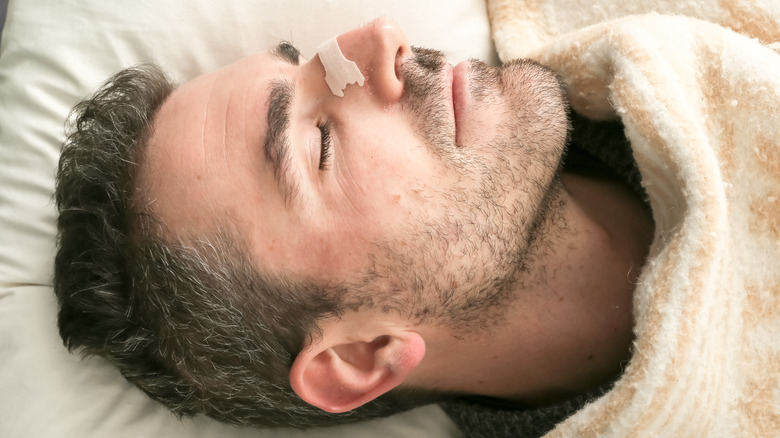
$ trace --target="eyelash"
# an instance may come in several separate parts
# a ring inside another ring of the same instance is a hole
[[[322,171],[327,170],[328,159],[330,158],[332,152],[331,135],[331,127],[329,122],[325,122],[318,125],[320,131],[321,139],[321,146],[319,166],[319,170]]]

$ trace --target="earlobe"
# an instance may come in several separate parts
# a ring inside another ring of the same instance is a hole
[[[290,374],[291,386],[303,400],[326,411],[336,413],[345,412],[356,408],[378,397],[402,383],[408,375],[421,361],[425,353],[425,343],[418,333],[411,331],[401,331],[390,335],[379,336],[370,341],[355,341],[332,344],[328,342],[327,335],[311,345],[299,354],[294,361]]]

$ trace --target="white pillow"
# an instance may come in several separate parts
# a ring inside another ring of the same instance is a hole
[[[266,50],[284,38],[299,47],[305,56],[311,56],[319,42],[385,14],[399,22],[413,44],[442,49],[453,63],[473,56],[496,63],[483,0],[302,1],[250,0],[225,1],[203,0],[152,0],[125,2],[98,0],[11,0],[0,46],[0,395],[0,436],[7,437],[235,437],[274,437],[457,436],[458,432],[438,407],[427,407],[373,423],[312,431],[262,431],[230,427],[202,417],[180,421],[126,382],[117,371],[100,358],[82,360],[64,350],[56,330],[56,303],[50,286],[54,251],[55,217],[52,200],[53,178],[63,131],[63,122],[71,107],[115,71],[140,62],[157,62],[180,81],[215,69],[254,52]]]

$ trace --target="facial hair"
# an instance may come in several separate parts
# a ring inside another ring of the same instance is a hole
[[[447,174],[448,187],[423,187],[418,205],[404,229],[405,240],[374,242],[378,250],[370,256],[369,266],[358,279],[342,285],[347,307],[379,309],[384,312],[397,312],[419,324],[428,323],[443,325],[462,335],[478,332],[500,323],[510,302],[522,290],[539,283],[542,277],[533,272],[534,264],[551,244],[550,239],[566,225],[560,214],[562,207],[558,175],[569,126],[563,89],[556,75],[545,67],[531,61],[517,61],[495,68],[476,61],[471,62],[470,81],[471,111],[498,105],[510,116],[490,127],[479,145],[457,144],[445,84],[441,77],[444,58],[440,52],[424,49],[414,49],[415,56],[403,65],[404,87],[402,107],[416,133],[440,161]]]

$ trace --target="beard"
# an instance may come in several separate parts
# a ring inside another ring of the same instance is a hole
[[[353,309],[376,309],[386,312],[396,312],[418,324],[431,323],[450,328],[456,336],[478,332],[501,323],[510,303],[524,290],[537,285],[544,279],[533,267],[543,257],[554,236],[566,226],[561,214],[563,207],[558,176],[569,130],[568,111],[561,82],[551,70],[532,61],[520,60],[495,68],[472,60],[469,78],[470,113],[500,107],[499,117],[480,130],[485,135],[457,140],[446,88],[441,78],[444,58],[440,52],[414,48],[415,56],[403,65],[404,91],[402,106],[416,133],[442,163],[444,187],[421,186],[417,207],[402,228],[405,238],[375,242],[376,252],[369,256],[368,266],[359,277],[342,285],[340,294],[346,307]]]

